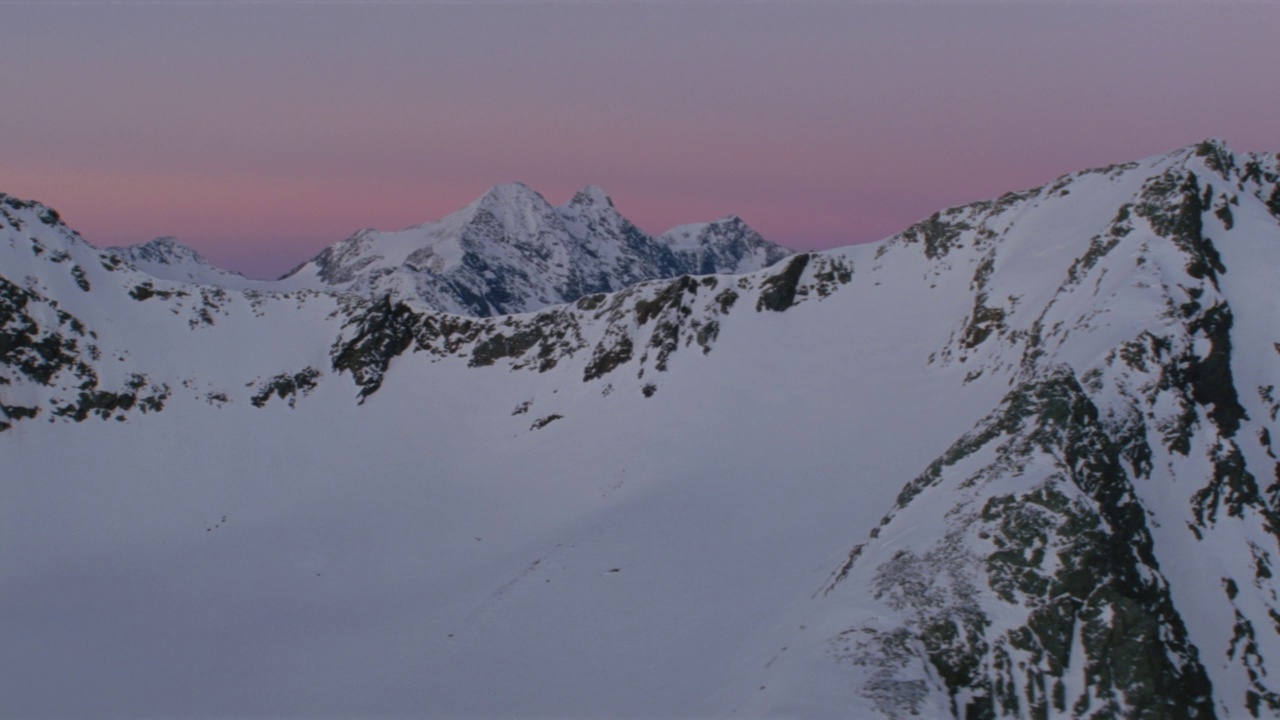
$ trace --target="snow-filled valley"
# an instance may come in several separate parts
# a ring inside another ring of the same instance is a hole
[[[1272,443],[1280,401],[1280,158],[1208,142],[1159,157],[1068,176],[1043,187],[942,212],[881,243],[792,256],[754,273],[663,278],[520,315],[442,314],[409,292],[395,292],[350,272],[356,295],[325,288],[182,281],[119,251],[97,251],[43,206],[0,195],[0,715],[16,717],[1145,717],[1269,717],[1280,711],[1280,600],[1272,563],[1280,548],[1280,467]]]

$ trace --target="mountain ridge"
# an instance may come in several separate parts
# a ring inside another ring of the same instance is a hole
[[[712,222],[685,225],[652,237],[619,214],[610,196],[599,186],[586,186],[562,206],[553,206],[523,182],[495,185],[466,207],[437,220],[390,232],[366,228],[325,249],[274,281],[258,281],[216,268],[190,248],[171,238],[159,238],[146,244],[110,250],[159,278],[197,282],[231,289],[286,292],[301,289],[345,291],[374,299],[386,294],[414,300],[437,310],[478,317],[523,312],[573,301],[584,295],[620,290],[635,283],[690,274],[731,274],[764,268],[792,252],[766,240],[734,214]]]
[[[735,217],[707,224],[695,247],[679,248],[663,236],[649,237],[617,211],[609,195],[595,185],[582,189],[563,205],[553,206],[525,184],[511,183],[495,186],[468,206],[437,221],[390,233],[365,230],[327,249],[280,280],[283,288],[340,289],[374,297],[384,294],[415,299],[435,309],[478,317],[524,312],[573,301],[590,294],[620,290],[638,282],[689,274],[723,274],[762,268],[791,253],[765,240]]]
[[[160,279],[221,287],[240,290],[266,287],[264,282],[250,279],[238,272],[217,267],[196,250],[171,236],[161,236],[144,243],[128,246],[115,246],[104,248],[104,252],[117,256],[140,270]]]
[[[1274,559],[1280,551],[1280,467],[1274,449],[1280,378],[1280,158],[1207,141],[1162,156],[1072,174],[1032,189],[941,211],[881,243],[798,255],[756,273],[651,281],[525,314],[478,318],[430,311],[411,299],[330,293],[230,291],[158,280],[92,249],[42,207],[0,200],[5,277],[0,294],[0,434],[19,482],[4,486],[4,526],[27,548],[11,576],[46,594],[70,581],[51,568],[160,539],[171,554],[153,560],[176,579],[131,595],[99,572],[74,585],[123,622],[137,601],[155,604],[225,661],[262,673],[291,694],[284,704],[210,667],[218,686],[244,689],[237,698],[180,696],[152,681],[164,643],[141,628],[144,650],[108,667],[98,651],[27,653],[45,639],[33,631],[14,632],[6,691],[28,715],[83,708],[51,691],[54,661],[129,687],[115,707],[155,713],[164,700],[202,714],[426,709],[463,714],[600,714],[622,706],[653,715],[936,717],[1261,717],[1279,710],[1280,627]],[[104,641],[112,628],[57,609],[33,610],[13,590],[0,596],[5,613]],[[298,633],[243,621],[265,602],[300,617]],[[330,630],[333,606],[342,618],[379,618],[356,638]],[[113,483],[81,481],[79,468],[107,468]],[[216,619],[217,634],[197,629],[187,607]],[[134,500],[168,497],[161,515]],[[54,529],[74,516],[78,532],[61,538]],[[354,652],[377,637],[376,659]],[[205,581],[182,569],[198,557]]]

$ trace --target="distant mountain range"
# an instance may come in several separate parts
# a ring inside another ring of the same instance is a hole
[[[159,238],[143,245],[109,250],[157,278],[264,291],[335,290],[373,298],[389,295],[445,312],[479,317],[526,312],[573,301],[583,296],[620,290],[641,282],[690,274],[735,274],[762,269],[790,255],[791,251],[764,239],[735,215],[708,223],[681,226],[653,238],[621,215],[603,189],[587,186],[563,206],[553,207],[541,195],[519,182],[496,186],[465,208],[442,219],[396,232],[364,230],[330,247],[275,282],[253,281],[214,267],[192,249],[171,238]]]
[[[268,290],[271,286],[268,282],[252,280],[236,272],[222,269],[215,266],[194,249],[182,243],[173,237],[158,237],[145,243],[130,246],[105,248],[105,252],[127,262],[137,269],[163,280],[215,286],[238,290],[258,288]]]
[[[1158,157],[1075,173],[1036,188],[941,211],[881,243],[782,257],[733,219],[647,238],[591,189],[556,209],[522,186],[502,186],[448,219],[398,233],[359,233],[280,280],[249,288],[170,243],[98,251],[41,204],[0,195],[0,665],[0,698],[13,717],[178,716],[1085,718],[1240,718],[1280,716],[1280,179],[1280,154],[1236,152],[1209,140]],[[691,267],[745,272],[638,279]]]

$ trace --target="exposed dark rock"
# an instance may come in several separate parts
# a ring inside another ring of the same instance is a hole
[[[973,229],[972,225],[962,221],[951,222],[943,219],[943,214],[939,212],[909,228],[901,234],[904,242],[910,243],[923,242],[926,257],[932,260],[939,259],[947,255],[956,244],[964,231]],[[974,208],[981,211],[989,211],[988,207]]]
[[[531,425],[530,430],[537,430],[542,428],[554,421],[563,418],[563,416],[559,414],[550,414],[537,420]]]
[[[317,385],[316,380],[320,375],[320,371],[312,367],[307,367],[294,374],[283,373],[275,376],[262,386],[258,390],[251,398],[251,403],[258,408],[264,407],[273,395],[287,401],[289,407],[294,408],[298,397],[308,395]]]
[[[333,369],[338,373],[350,372],[361,389],[359,395],[362,400],[379,389],[384,375],[392,359],[400,355],[414,342],[414,331],[418,318],[414,311],[402,302],[392,303],[389,295],[384,298],[348,324],[355,325],[354,337],[346,341],[339,340],[332,350]]]
[[[1207,413],[1224,437],[1233,437],[1248,414],[1239,401],[1231,368],[1232,346],[1230,334],[1233,323],[1232,313],[1226,303],[1218,303],[1192,319],[1188,324],[1188,330],[1194,336],[1205,337],[1210,343],[1210,349],[1206,357],[1202,358],[1189,354],[1183,357],[1181,363],[1173,367],[1167,383],[1171,386],[1189,387],[1195,403],[1211,408]]]
[[[536,326],[522,328],[508,336],[500,332],[490,336],[476,345],[471,357],[470,366],[478,367],[491,365],[499,359],[520,357],[536,345],[543,339],[543,335]]]
[[[1219,254],[1210,239],[1204,235],[1202,214],[1206,208],[1202,200],[1198,179],[1195,174],[1171,170],[1149,181],[1144,186],[1140,202],[1135,207],[1135,213],[1146,219],[1157,234],[1170,239],[1188,256],[1186,272],[1195,279],[1209,279],[1216,287],[1218,274],[1227,272]]]
[[[1019,476],[1034,458],[1049,459],[1057,469],[1028,491],[989,497],[978,516],[954,524],[925,554],[902,548],[875,570],[875,597],[907,616],[905,647],[916,647],[950,693],[953,717],[1052,716],[1122,717],[1158,718],[1213,717],[1210,684],[1155,560],[1151,536],[1125,470],[1123,447],[1107,433],[1092,402],[1068,369],[1055,369],[1009,393],[1000,407],[906,488],[882,527],[963,460],[986,448],[994,459],[983,467],[968,470],[965,486]],[[862,641],[841,645],[838,655],[860,664],[880,664],[879,688],[889,687],[897,662],[892,647],[904,647],[895,632],[868,628]],[[983,567],[989,585],[1004,602],[1027,613],[1026,621],[1006,633],[992,634],[988,610],[976,603],[970,568],[975,561]],[[1065,693],[1067,673],[1082,662],[1089,693],[1069,699]],[[877,543],[878,528],[834,576],[838,584]],[[965,548],[990,547],[986,554],[970,555]],[[875,687],[864,690],[877,698]]]
[[[146,281],[136,286],[129,292],[130,296],[136,300],[143,301],[153,297],[158,297],[162,299],[168,299],[175,296],[184,297],[187,295],[186,291],[180,290],[176,291],[164,290],[156,288],[151,281]]]
[[[78,265],[73,265],[70,271],[74,279],[76,284],[82,291],[87,292],[91,291],[91,286],[83,269]]]
[[[761,284],[756,311],[765,310],[781,312],[791,307],[794,303],[798,290],[800,280],[812,256],[806,253],[793,256],[781,273],[767,278]]]
[[[629,336],[620,333],[612,339],[608,336],[597,346],[591,359],[584,369],[584,381],[589,381],[602,377],[633,358],[634,350],[633,343]]]

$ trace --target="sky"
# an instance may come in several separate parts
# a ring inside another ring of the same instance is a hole
[[[589,183],[606,188],[622,213],[650,232],[735,214],[776,242],[804,251],[878,240],[942,208],[1032,187],[1077,170],[1146,157],[1216,136],[1236,150],[1280,152],[1280,0],[1061,0],[816,1],[686,0],[188,1],[0,0],[0,192],[50,204],[91,243],[107,247],[175,235],[217,264],[257,277],[275,277],[361,228],[396,229],[446,216],[500,182],[523,181],[558,205]]]

